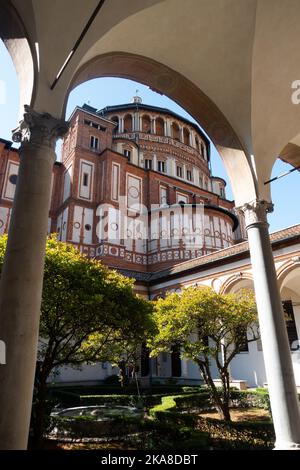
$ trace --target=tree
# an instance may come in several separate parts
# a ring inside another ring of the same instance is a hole
[[[104,345],[97,360],[107,361],[119,368],[120,382],[122,387],[127,386],[128,378],[125,370],[132,367],[132,378],[137,373],[142,353],[142,344],[146,342],[150,336],[154,335],[155,325],[152,314],[152,305],[150,302],[138,297],[133,298],[127,300],[127,307],[131,313],[129,327],[116,330],[113,335],[113,341]],[[94,351],[97,358],[98,350],[98,345],[102,343],[102,334],[98,332],[91,334],[87,340],[82,345],[83,350],[89,349],[90,351]]]
[[[154,312],[154,320],[156,324],[158,333],[149,342],[152,357],[163,351],[171,352],[172,346],[179,345],[185,357],[194,361],[199,367],[204,380],[209,389],[213,401],[222,419],[230,421],[229,405],[230,401],[230,381],[229,366],[231,361],[241,350],[247,342],[256,341],[259,337],[256,306],[253,293],[249,291],[242,291],[236,294],[221,295],[207,287],[199,288],[192,287],[185,289],[180,293],[169,293],[164,299],[160,299],[155,303]],[[222,389],[221,394],[213,381],[211,369],[211,360],[215,361],[221,379]]]
[[[146,309],[149,313],[149,307],[146,301],[139,298],[133,293],[133,280],[121,275],[115,271],[107,268],[97,261],[84,256],[71,245],[57,241],[54,234],[47,239],[39,337],[38,366],[36,371],[35,404],[33,427],[36,447],[40,447],[43,434],[47,389],[47,380],[52,371],[64,365],[69,365],[75,367],[87,362],[94,362],[100,359],[102,350],[105,355],[109,345],[113,345],[118,336],[124,338],[129,337],[137,327],[139,317]],[[2,266],[7,236],[0,238],[0,263]],[[97,335],[97,344],[89,342],[90,348],[86,343],[93,335]]]

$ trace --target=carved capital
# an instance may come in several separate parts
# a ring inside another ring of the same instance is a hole
[[[49,113],[38,113],[27,105],[25,105],[24,119],[20,123],[19,127],[13,131],[13,142],[32,143],[38,145],[50,147],[50,148],[54,149],[57,139],[64,136],[68,129],[68,124],[66,121],[54,118]]]
[[[246,227],[255,224],[268,224],[267,219],[267,213],[273,212],[273,204],[264,200],[257,199],[237,208],[236,207],[237,212],[244,214],[245,218]]]

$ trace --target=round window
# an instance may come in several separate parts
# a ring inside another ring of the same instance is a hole
[[[9,177],[9,179],[10,183],[16,185],[17,181],[17,175],[15,174],[11,174]]]
[[[91,230],[91,225],[90,224],[86,224],[85,227],[86,230],[89,231]]]

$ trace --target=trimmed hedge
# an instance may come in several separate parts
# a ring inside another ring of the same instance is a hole
[[[274,447],[275,437],[273,423],[264,421],[248,422],[226,422],[216,419],[199,417],[197,423],[196,427],[199,431],[208,433],[210,437],[209,441],[212,448],[215,449],[239,450],[254,449],[258,450],[267,449],[271,449]]]

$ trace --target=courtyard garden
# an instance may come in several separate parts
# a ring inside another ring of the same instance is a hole
[[[145,391],[139,397],[131,385],[126,389],[111,388],[101,385],[92,387],[48,387],[48,400],[51,404],[47,426],[42,446],[47,449],[75,450],[80,449],[181,450],[195,449],[202,450],[213,450],[272,449],[275,439],[270,411],[268,390],[260,389],[245,391],[230,389],[230,407],[231,421],[222,420],[211,399],[211,395],[206,386],[154,386]]]

